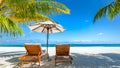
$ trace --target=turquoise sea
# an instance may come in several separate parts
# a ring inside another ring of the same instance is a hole
[[[120,47],[120,44],[70,44],[71,47]],[[0,47],[24,47],[24,45],[14,44],[10,45],[12,44],[8,44],[4,45],[0,45]],[[49,47],[55,47],[55,44],[49,44]],[[42,44],[42,47],[46,47],[46,44]]]

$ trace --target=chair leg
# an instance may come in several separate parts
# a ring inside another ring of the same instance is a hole
[[[55,65],[56,67],[56,63],[55,61]]]
[[[56,59],[55,61],[55,67],[56,65]]]
[[[22,60],[20,67],[21,68],[23,67],[24,63]]]
[[[69,62],[72,64],[72,61]]]
[[[40,59],[38,59],[39,67],[40,65]]]

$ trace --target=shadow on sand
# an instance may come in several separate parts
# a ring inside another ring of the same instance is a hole
[[[51,61],[45,62],[42,61],[41,64],[42,62],[41,66],[36,65],[38,64],[32,65],[26,65],[26,67],[24,68],[120,68],[120,54],[110,53],[95,54],[88,54],[84,55],[86,54],[71,53],[71,54],[73,58],[73,62],[72,64],[66,63],[58,63],[56,67],[54,61],[54,56],[49,57],[51,58]],[[6,60],[6,62],[8,62],[14,65],[14,67],[12,68],[20,68],[20,60],[19,62],[18,57],[26,53],[24,52],[6,52],[4,53],[0,53],[0,58],[7,57],[11,57],[11,58]],[[1,63],[0,65],[2,65]]]
[[[20,65],[20,61],[18,61],[18,57],[26,53],[24,52],[26,51],[14,51],[12,52],[6,52],[0,53],[0,58],[5,60],[6,61],[5,62],[0,62],[2,63],[0,63],[0,68],[3,67],[1,68],[6,68],[7,65],[8,67],[8,63],[6,66],[6,63],[4,63],[7,62],[11,64],[9,64],[11,66],[12,65],[16,66],[17,64],[17,67],[19,63]]]

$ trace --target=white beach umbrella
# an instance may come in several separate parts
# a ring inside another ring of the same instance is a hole
[[[48,52],[48,45],[49,35],[50,33],[54,33],[63,32],[65,30],[60,24],[54,23],[50,21],[46,21],[44,22],[40,22],[30,26],[28,27],[33,31],[38,32],[42,32],[47,34],[47,43],[46,41],[47,49],[47,54]]]

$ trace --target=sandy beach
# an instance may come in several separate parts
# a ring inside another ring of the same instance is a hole
[[[49,68],[47,67],[52,68],[120,68],[120,47],[71,47],[70,49],[70,53],[73,58],[73,63],[71,64],[65,63],[61,64],[57,63],[59,64],[56,66],[54,64],[55,48],[56,47],[49,47],[49,53],[50,57],[52,60],[48,62],[42,62],[41,60],[41,66],[38,66],[37,64],[33,66],[32,66],[28,64],[24,65],[25,68]],[[0,68],[21,68],[19,67],[20,65],[20,60],[19,62],[18,57],[25,54],[25,50],[24,47],[0,47]],[[45,47],[42,47],[42,49],[45,49]]]

